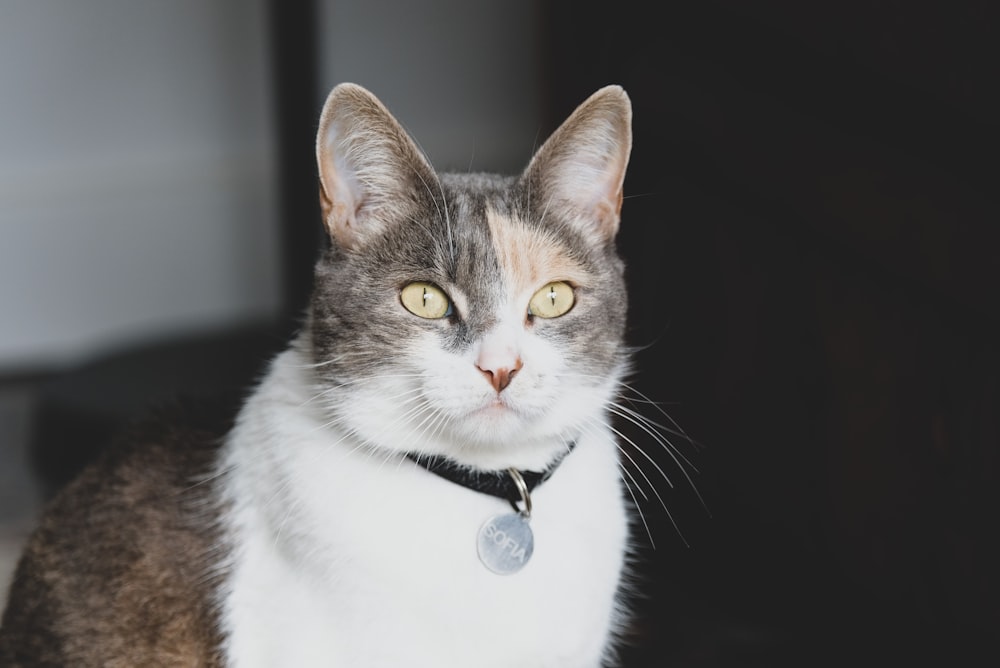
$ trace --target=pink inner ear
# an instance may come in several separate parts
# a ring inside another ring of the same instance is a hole
[[[355,177],[354,172],[344,159],[337,157],[332,160],[328,154],[322,162],[321,177],[323,185],[323,195],[321,203],[324,215],[324,222],[328,233],[341,243],[349,245],[355,235],[357,214],[364,202],[364,196],[361,190],[361,185]]]
[[[606,199],[601,199],[595,206],[595,217],[603,229],[609,229],[613,232],[617,227],[620,216],[623,199],[623,190],[619,188],[616,195]]]
[[[335,202],[330,215],[328,218],[328,227],[331,227],[330,232],[340,237],[351,232],[355,225],[355,212],[354,208],[343,202]]]
[[[604,176],[605,182],[595,186],[595,197],[592,206],[594,208],[596,215],[602,219],[609,216],[616,216],[620,214],[623,198],[623,192],[621,187],[620,178],[617,174],[612,176],[611,174]]]
[[[617,160],[613,161],[609,160],[605,165],[590,165],[591,169],[582,169],[569,172],[559,183],[559,188],[564,198],[575,205],[582,214],[591,218],[597,223],[601,232],[612,237],[617,231],[623,200],[622,182],[624,177],[624,168]]]

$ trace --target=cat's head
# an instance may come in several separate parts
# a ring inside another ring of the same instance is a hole
[[[472,466],[542,468],[577,436],[604,420],[604,405],[614,396],[627,361],[623,339],[627,301],[621,261],[615,249],[625,172],[631,146],[631,106],[625,91],[615,85],[602,88],[581,104],[536,153],[522,174],[509,177],[480,174],[437,174],[409,135],[371,93],[353,84],[340,84],[329,94],[321,118],[317,144],[322,211],[332,245],[317,264],[316,283],[306,332],[318,385],[332,422],[378,448],[448,456]]]

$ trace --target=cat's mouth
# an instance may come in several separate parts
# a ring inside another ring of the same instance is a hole
[[[501,394],[485,400],[476,408],[471,411],[470,417],[496,425],[500,422],[504,422],[512,420],[520,420],[526,417],[516,402]]]
[[[534,410],[523,402],[519,402],[502,394],[491,398],[472,411],[471,416],[478,419],[487,421],[494,426],[498,426],[504,422],[512,422],[510,426],[522,426],[536,418],[545,411]]]
[[[498,395],[474,412],[486,415],[506,415],[515,412],[514,409],[506,399],[502,395]]]

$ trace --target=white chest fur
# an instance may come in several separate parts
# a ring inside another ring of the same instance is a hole
[[[600,666],[602,654],[620,617],[616,601],[627,538],[627,523],[620,488],[615,446],[611,436],[591,428],[548,480],[533,493],[534,554],[522,571],[511,575],[495,575],[478,560],[476,546],[479,529],[490,517],[511,511],[507,502],[450,483],[399,457],[373,454],[325,423],[295,379],[295,356],[286,352],[250,402],[226,447],[225,461],[234,553],[231,573],[221,593],[228,662],[234,666],[308,666],[476,668],[543,667],[586,668]]]

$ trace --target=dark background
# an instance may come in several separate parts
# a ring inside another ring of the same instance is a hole
[[[651,451],[677,485],[662,492],[676,526],[656,501],[640,503],[656,548],[641,548],[638,617],[626,666],[997,666],[996,631],[1000,627],[997,536],[1000,367],[997,249],[1000,207],[995,196],[998,100],[995,44],[998,14],[992,3],[707,1],[669,4],[551,0],[539,3],[545,121],[549,132],[582,100],[605,83],[622,83],[634,101],[634,142],[619,244],[630,268],[631,343],[640,346],[634,388],[661,403],[695,443],[673,439],[698,472],[691,475],[707,509],[666,452]],[[38,419],[36,460],[53,490],[90,455],[85,443],[98,443],[149,396],[179,387],[226,390],[243,388],[291,327],[306,293],[319,235],[312,142],[318,105],[311,3],[274,3],[272,11],[285,218],[317,220],[315,228],[290,226],[285,241],[287,318],[273,330],[232,333],[119,356],[47,382]],[[52,450],[71,440],[71,453]]]
[[[827,2],[584,3],[546,2],[547,75],[553,124],[597,86],[621,82],[635,104],[634,149],[626,189],[621,246],[630,266],[632,341],[649,347],[639,354],[637,387],[665,403],[670,413],[703,448],[693,456],[710,520],[680,475],[667,503],[691,547],[687,548],[654,503],[645,510],[658,546],[644,567],[652,582],[641,629],[643,648],[628,665],[769,666],[1000,665],[995,647],[1000,621],[997,538],[1000,365],[997,169],[997,11],[991,3]]]

